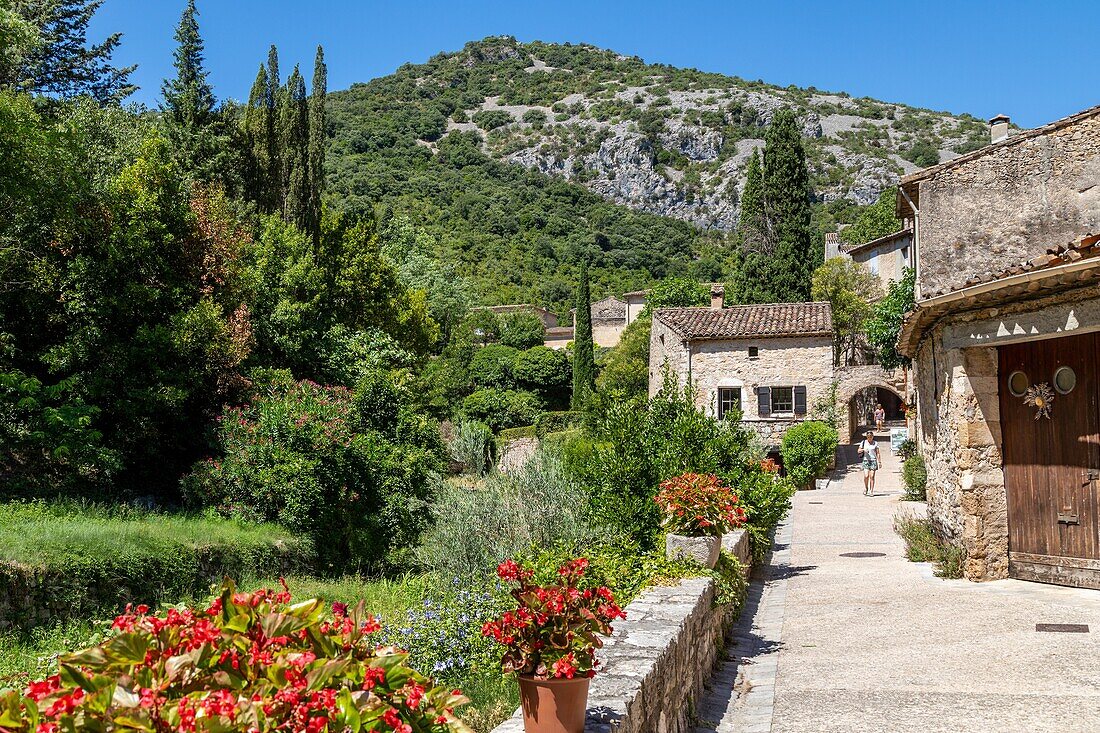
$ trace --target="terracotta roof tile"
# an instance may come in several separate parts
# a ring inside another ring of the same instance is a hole
[[[702,307],[688,308],[665,308],[656,310],[656,317],[684,338],[695,340],[718,340],[761,337],[828,336],[832,334],[831,308],[828,302],[808,302],[734,306],[722,309],[714,309]]]

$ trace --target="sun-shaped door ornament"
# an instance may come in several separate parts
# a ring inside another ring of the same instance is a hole
[[[1035,421],[1042,417],[1050,419],[1055,393],[1049,384],[1045,382],[1028,387],[1024,399],[1024,404],[1036,408]]]

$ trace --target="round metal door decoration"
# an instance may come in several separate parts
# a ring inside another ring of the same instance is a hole
[[[1077,378],[1073,369],[1067,366],[1062,366],[1055,371],[1053,379],[1053,386],[1058,393],[1064,395],[1072,391],[1076,385]]]
[[[1023,403],[1036,409],[1035,421],[1042,417],[1050,419],[1055,394],[1049,383],[1039,383],[1028,388]]]

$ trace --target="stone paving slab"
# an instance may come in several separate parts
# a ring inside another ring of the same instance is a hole
[[[929,565],[909,563],[891,524],[896,512],[924,512],[924,505],[902,502],[898,462],[885,450],[877,497],[863,497],[861,476],[853,469],[823,490],[798,493],[790,519],[777,535],[773,577],[758,588],[760,603],[747,609],[729,650],[731,658],[716,674],[701,712],[700,732],[800,733],[838,731],[1100,731],[1100,592],[1008,580],[982,584],[935,578]],[[1035,623],[1082,623],[1090,625],[1091,634],[1036,633]],[[840,554],[853,551],[882,552],[882,557],[846,558]],[[741,651],[754,634],[769,647]]]

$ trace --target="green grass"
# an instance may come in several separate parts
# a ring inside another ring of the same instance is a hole
[[[936,566],[935,574],[940,578],[962,578],[965,555],[963,550],[943,540],[935,534],[931,520],[910,515],[900,514],[894,518],[894,530],[902,537],[906,544],[906,555],[909,560],[915,562],[930,562]]]

